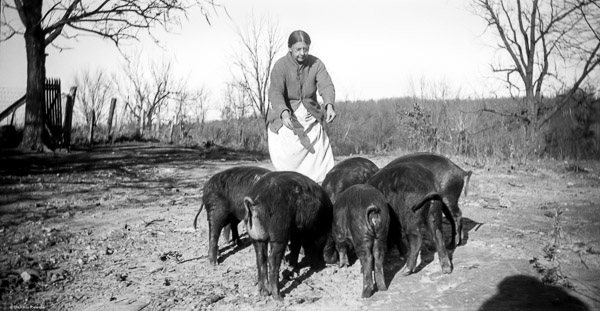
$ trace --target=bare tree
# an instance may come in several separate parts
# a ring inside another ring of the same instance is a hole
[[[451,98],[456,98],[460,97],[460,89],[455,92],[449,82],[444,78],[440,78],[436,80],[432,79],[429,79],[423,75],[421,75],[418,80],[418,86],[412,76],[408,78],[408,89],[413,100],[419,99],[423,102],[426,100],[436,100],[443,101],[448,100]],[[419,94],[420,98],[416,95]]]
[[[113,94],[112,86],[113,84],[112,78],[106,73],[98,69],[91,71],[89,69],[83,71],[75,77],[75,83],[78,89],[77,96],[78,101],[80,104],[76,106],[76,110],[82,115],[90,131],[93,132],[97,125],[105,115],[106,111],[105,107]],[[90,145],[92,142],[93,136],[90,133]]]
[[[173,97],[174,103],[174,113],[172,123],[171,141],[173,141],[173,129],[176,125],[179,129],[182,141],[185,138],[186,134],[191,128],[191,124],[194,124],[200,127],[198,131],[202,132],[204,127],[209,95],[207,91],[203,87],[191,91],[185,88],[181,88]]]
[[[227,121],[233,120],[244,117],[248,116],[249,112],[252,107],[247,104],[249,101],[247,93],[241,89],[236,86],[239,85],[235,82],[230,82],[226,84],[226,89],[224,93],[224,105],[221,110],[222,118]]]
[[[523,106],[520,113],[512,113],[513,116],[521,120],[527,129],[527,138],[532,148],[536,148],[535,139],[544,124],[569,101],[577,90],[581,88],[600,63],[600,35],[600,0],[566,0],[562,1],[516,0],[473,0],[476,13],[487,21],[490,28],[499,37],[498,48],[508,54],[510,58],[509,64],[492,66],[494,72],[505,74],[505,80],[513,97],[522,99]],[[562,99],[549,109],[543,109],[543,94],[551,84],[555,85],[568,86]],[[575,78],[569,82],[565,72],[559,71],[562,63],[577,69]]]
[[[248,93],[241,89],[236,82],[228,82],[224,95],[224,105],[221,110],[222,119],[227,123],[227,127],[231,129],[233,133],[233,137],[237,138],[236,142],[238,146],[242,146],[245,138],[245,127],[246,125],[243,119],[249,116],[255,108],[247,103],[251,102],[248,97]],[[261,135],[265,124],[262,118],[255,118],[259,124]]]
[[[138,52],[137,57],[130,57],[124,66],[123,71],[119,73],[119,78],[115,81],[123,81],[116,84],[116,86],[124,104],[124,109],[128,111],[128,115],[131,123],[135,122],[136,126],[136,132],[141,135],[144,123],[144,104],[147,100],[147,92],[149,87],[144,74],[140,62],[141,53]]]
[[[196,122],[200,124],[202,129],[206,121],[206,116],[208,109],[209,99],[210,95],[208,91],[203,87],[192,92],[192,100],[189,106],[190,115],[194,117]]]
[[[139,30],[145,30],[150,33],[157,26],[168,30],[170,26],[179,25],[181,17],[193,6],[200,6],[208,19],[208,13],[204,8],[208,5],[214,5],[212,0],[142,0],[138,1],[120,0],[87,1],[77,0],[55,0],[51,1],[33,0],[0,0],[3,11],[11,10],[18,12],[19,20],[6,19],[3,12],[1,22],[0,41],[6,40],[18,34],[23,35],[26,44],[27,78],[25,129],[20,148],[42,150],[44,146],[42,141],[44,89],[46,53],[46,47],[51,44],[60,36],[71,39],[83,34],[97,35],[111,40],[118,46],[121,41],[136,38]]]
[[[125,69],[124,78],[125,82],[121,87],[121,96],[128,99],[124,101],[126,106],[137,121],[137,130],[139,135],[144,135],[146,130],[151,130],[154,121],[157,120],[157,114],[166,104],[180,92],[183,84],[174,77],[172,61],[152,62],[149,68],[143,67],[141,57],[132,57]]]
[[[183,85],[177,82],[174,76],[172,62],[168,61],[169,62],[155,63],[154,62],[150,70],[150,85],[146,110],[145,121],[146,119],[145,127],[151,129],[158,112],[169,102],[167,101],[178,92],[178,86]]]
[[[241,48],[240,52],[235,56],[234,65],[235,69],[234,76],[235,86],[243,91],[254,109],[261,118],[263,122],[263,127],[266,123],[266,119],[269,107],[267,96],[269,81],[271,70],[275,57],[282,47],[282,38],[279,32],[278,25],[271,20],[264,17],[257,20],[253,18],[251,24],[238,30]]]

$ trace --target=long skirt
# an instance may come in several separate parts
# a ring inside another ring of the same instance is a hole
[[[325,176],[334,165],[334,159],[330,144],[329,139],[322,126],[306,109],[302,104],[294,113],[296,119],[292,118],[294,125],[294,131],[284,126],[276,134],[268,129],[268,144],[271,161],[277,171],[295,171],[305,175],[320,184],[324,180]]]

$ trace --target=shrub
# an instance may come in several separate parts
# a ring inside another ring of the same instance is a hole
[[[577,92],[574,99],[568,103],[564,109],[553,117],[549,122],[548,128],[544,135],[546,145],[545,152],[549,156],[562,159],[567,158],[573,158],[577,159],[598,157],[600,153],[600,144],[598,138],[598,131],[600,128],[600,100],[595,98],[592,94],[584,92]]]

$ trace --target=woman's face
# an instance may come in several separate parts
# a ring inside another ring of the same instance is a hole
[[[309,45],[304,42],[296,42],[296,43],[292,45],[289,49],[292,54],[292,56],[298,61],[296,62],[302,63],[306,58],[309,52],[310,45]]]

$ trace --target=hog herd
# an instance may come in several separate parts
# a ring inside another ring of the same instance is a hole
[[[329,172],[321,185],[299,173],[286,171],[272,172],[264,168],[249,166],[234,167],[215,174],[204,184],[202,205],[194,221],[194,228],[202,208],[206,209],[209,228],[208,258],[211,264],[217,263],[219,237],[223,228],[230,227],[232,240],[239,246],[240,238],[237,228],[238,223],[243,220],[255,250],[260,295],[269,295],[278,300],[282,299],[279,289],[279,271],[287,247],[290,251],[286,259],[291,267],[297,268],[301,247],[311,268],[317,269],[325,264],[338,264],[342,267],[349,265],[348,252],[353,250],[360,260],[363,276],[362,298],[370,297],[376,289],[382,291],[387,289],[384,279],[384,261],[387,250],[395,245],[407,262],[401,271],[402,275],[414,274],[424,235],[428,231],[433,239],[443,273],[451,273],[453,268],[446,248],[453,248],[462,242],[462,215],[458,202],[466,181],[465,194],[472,171],[465,171],[444,156],[431,153],[416,153],[400,157],[380,169],[370,160],[358,157],[350,158],[340,162]],[[446,246],[442,226],[443,215],[449,220],[452,228],[451,244]]]

